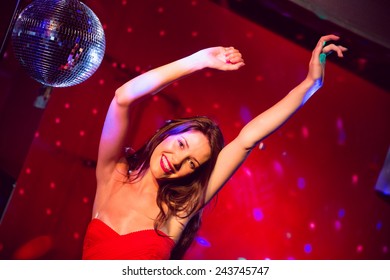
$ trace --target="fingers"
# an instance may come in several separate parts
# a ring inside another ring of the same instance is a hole
[[[321,64],[325,63],[325,59],[327,55],[329,55],[334,52],[336,52],[339,58],[340,57],[344,57],[343,52],[347,51],[347,48],[343,47],[344,46],[334,44],[332,43],[327,45],[326,43],[330,41],[335,41],[339,40],[340,37],[336,35],[330,34],[331,35],[322,36],[319,40],[314,50],[313,51],[313,59],[316,60],[318,59]]]
[[[328,54],[327,55],[331,53],[332,52],[336,52],[339,58],[340,57],[344,57],[343,52],[347,51],[348,49],[340,45],[331,44],[324,47],[323,46],[322,53]]]
[[[224,48],[225,52],[225,57],[226,63],[233,64],[240,64],[240,66],[242,66],[244,65],[244,61],[242,57],[242,54],[236,49],[232,47],[227,47],[229,48]]]

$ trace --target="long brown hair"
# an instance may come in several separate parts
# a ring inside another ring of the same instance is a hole
[[[181,236],[171,254],[171,259],[181,259],[193,241],[200,226],[202,212],[205,202],[206,187],[215,164],[219,153],[224,145],[223,137],[220,129],[210,118],[201,116],[201,117],[184,118],[168,121],[137,151],[127,157],[129,167],[129,171],[138,170],[137,175],[131,180],[134,180],[143,175],[150,165],[150,158],[155,148],[170,135],[174,135],[193,130],[200,131],[206,136],[209,141],[211,151],[211,155],[208,161],[203,164],[194,172],[189,175],[182,178],[159,181],[159,186],[156,203],[161,210],[155,221],[154,226],[156,230],[173,215],[183,218],[192,217],[185,227]],[[183,217],[179,213],[185,213]]]

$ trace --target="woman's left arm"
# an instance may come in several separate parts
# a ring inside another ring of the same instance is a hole
[[[336,41],[340,37],[333,35],[328,35],[320,38],[312,53],[307,78],[293,89],[282,99],[277,103],[256,117],[246,124],[235,139],[222,149],[219,155],[214,169],[209,182],[206,197],[206,203],[210,200],[233,174],[246,158],[252,149],[257,146],[259,142],[277,129],[293,115],[323,84],[325,64],[325,56],[331,52],[336,52],[339,57],[343,57],[343,52],[347,50],[345,47],[333,44],[325,45],[326,42],[331,40]]]

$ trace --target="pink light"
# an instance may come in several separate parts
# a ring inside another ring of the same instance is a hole
[[[78,240],[80,238],[80,234],[78,232],[74,232],[73,234],[73,238],[76,240]]]
[[[58,117],[56,118],[55,119],[55,123],[58,124],[61,122],[60,118]]]
[[[62,145],[61,141],[59,140],[58,139],[55,143],[56,146],[59,147]]]
[[[363,245],[359,244],[356,249],[357,253],[362,253],[364,248]]]
[[[70,103],[65,103],[64,105],[65,109],[69,109],[70,107]]]
[[[49,184],[50,188],[51,189],[55,189],[56,187],[56,186],[55,182],[50,182],[50,186]]]
[[[38,138],[40,135],[38,131],[36,131],[34,135],[35,138]]]
[[[254,35],[252,31],[248,31],[247,33],[246,31],[246,36],[249,40],[250,39],[254,37]]]
[[[31,169],[30,168],[26,168],[25,173],[29,175],[31,174]]]
[[[85,136],[85,131],[84,130],[80,130],[79,134],[80,136],[81,137]]]
[[[261,75],[257,75],[255,79],[257,82],[260,82],[264,80],[264,77]]]
[[[50,216],[52,214],[52,210],[50,208],[46,208],[45,213],[46,211],[46,215]]]
[[[313,222],[312,221],[309,225],[309,228],[312,230],[314,230],[316,227],[315,223]]]
[[[305,126],[304,125],[301,129],[301,133],[303,137],[303,138],[307,139],[309,136],[309,129]]]
[[[358,183],[359,177],[357,174],[353,174],[352,177],[352,184],[356,185]]]
[[[213,109],[219,109],[220,108],[220,104],[218,103],[214,103],[213,105]]]
[[[338,220],[337,220],[334,222],[334,226],[337,231],[341,230],[342,225],[340,221]]]

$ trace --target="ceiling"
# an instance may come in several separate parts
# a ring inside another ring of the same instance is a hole
[[[311,50],[320,36],[331,33],[341,36],[341,44],[349,48],[348,56],[341,62],[333,59],[334,62],[390,92],[390,34],[388,30],[390,26],[390,7],[387,0],[297,0],[209,0],[277,33]]]

